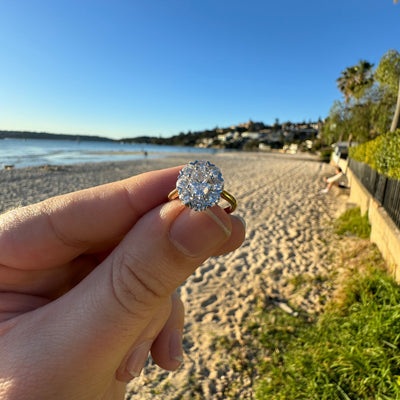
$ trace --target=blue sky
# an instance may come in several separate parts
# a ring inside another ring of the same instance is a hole
[[[394,5],[392,0],[306,0],[302,1],[234,0],[109,0],[0,0],[0,129],[24,130],[101,135],[116,138],[144,135],[167,137],[177,133],[232,125],[250,120],[266,122],[314,120],[326,117],[334,100],[340,98],[335,81],[343,69],[364,59],[376,64],[389,48],[400,50],[400,4]]]

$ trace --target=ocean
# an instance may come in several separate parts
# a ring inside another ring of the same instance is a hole
[[[121,143],[115,142],[78,141],[58,140],[23,139],[0,139],[0,168],[10,165],[16,168],[45,165],[60,165],[91,162],[116,161],[163,157],[171,153],[191,153],[200,154],[214,153],[218,150],[188,147],[159,145]]]

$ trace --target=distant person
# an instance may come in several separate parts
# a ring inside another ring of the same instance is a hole
[[[329,191],[333,185],[340,186],[339,182],[340,180],[343,176],[344,175],[341,168],[338,165],[335,169],[335,175],[332,176],[328,178],[325,178],[324,180],[327,184],[326,188],[322,190],[321,189],[321,193],[325,194],[329,192]]]

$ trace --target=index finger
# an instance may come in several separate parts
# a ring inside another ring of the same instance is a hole
[[[0,264],[23,269],[43,269],[65,263],[100,243],[110,242],[125,235],[141,216],[167,200],[168,193],[174,188],[180,166],[169,169],[145,173],[128,179],[72,193],[51,198],[37,204],[13,210],[0,216]]]

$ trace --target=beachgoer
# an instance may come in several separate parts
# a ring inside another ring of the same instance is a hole
[[[321,189],[321,193],[328,193],[332,186],[334,185],[339,186],[339,182],[343,175],[344,175],[341,168],[338,165],[335,169],[335,175],[332,176],[328,178],[325,178],[324,180],[327,184],[326,188],[322,190]]]
[[[58,399],[124,399],[126,382],[139,375],[150,351],[154,362],[168,371],[178,368],[182,360],[183,306],[175,291],[195,269],[209,257],[227,253],[239,247],[244,239],[244,223],[239,217],[229,215],[217,206],[200,213],[185,207],[179,200],[167,201],[167,195],[175,185],[179,168],[174,168],[143,174],[126,180],[56,197],[37,204],[13,210],[0,216],[0,399]]]

